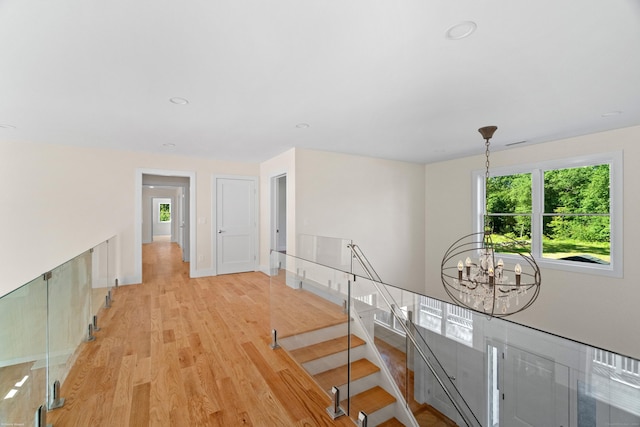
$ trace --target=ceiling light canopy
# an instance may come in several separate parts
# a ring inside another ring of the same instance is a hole
[[[451,40],[460,40],[468,37],[475,32],[477,28],[477,24],[472,21],[464,21],[451,27],[446,31],[445,35],[446,39]]]
[[[179,105],[184,105],[189,104],[189,101],[187,99],[180,97],[173,97],[168,100],[171,102],[171,103]]]

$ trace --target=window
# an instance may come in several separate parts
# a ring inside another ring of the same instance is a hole
[[[515,240],[522,244],[542,266],[581,272],[590,272],[618,277],[622,275],[622,153],[620,152],[525,166],[492,170],[485,187],[484,172],[474,172],[475,190],[478,195],[475,213],[475,225],[477,233],[482,230],[486,220],[486,227],[492,231],[492,241],[498,245],[503,241]],[[502,253],[508,256],[509,250],[505,249]],[[510,246],[515,251],[518,247]]]
[[[468,346],[473,347],[473,315],[472,311],[459,306],[453,305],[421,295],[419,301],[419,308],[417,324],[430,330],[446,337],[457,341]]]
[[[163,223],[171,222],[171,204],[169,203],[160,203],[159,206],[159,222],[165,222]]]
[[[374,320],[378,323],[396,332],[401,335],[405,335],[404,329],[400,323],[402,320],[397,318],[389,312],[380,310],[374,314]],[[408,307],[403,305],[400,309],[404,315],[404,318],[407,318],[408,314]]]

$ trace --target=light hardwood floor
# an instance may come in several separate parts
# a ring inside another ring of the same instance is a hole
[[[176,244],[159,242],[143,246],[144,284],[120,287],[114,291],[112,307],[99,312],[100,331],[96,332],[97,341],[82,344],[77,361],[62,387],[61,395],[67,399],[63,408],[49,412],[47,421],[57,427],[72,426],[237,426],[242,425],[265,426],[354,426],[345,416],[333,422],[324,410],[330,403],[329,398],[284,351],[270,349],[269,278],[261,273],[249,273],[194,279],[188,279],[188,264],[180,262],[180,251]]]

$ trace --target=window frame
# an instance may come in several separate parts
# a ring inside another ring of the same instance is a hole
[[[531,173],[532,189],[531,236],[531,253],[540,267],[587,274],[593,274],[619,278],[623,278],[623,151],[617,151],[539,162],[494,168],[490,168],[490,177],[527,173]],[[600,165],[601,164],[610,164],[610,192],[609,196],[610,238],[610,264],[593,264],[547,258],[542,257],[542,229],[544,209],[544,171],[579,167]],[[476,232],[482,232],[484,227],[485,204],[486,196],[485,170],[477,170],[472,172],[472,229]],[[517,255],[507,254],[500,254],[504,259],[516,259]]]
[[[158,205],[158,223],[167,224],[172,222],[172,203],[170,202],[159,202]],[[161,220],[162,216],[161,217],[162,209],[162,205],[168,205],[169,207],[169,220],[165,221]]]

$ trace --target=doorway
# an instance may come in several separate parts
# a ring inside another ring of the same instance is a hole
[[[152,242],[172,242],[176,241],[173,231],[173,222],[175,222],[172,217],[176,216],[173,208],[173,198],[156,197],[152,197],[151,202],[152,207],[150,220],[151,224],[151,237]],[[180,242],[177,243],[181,246]]]
[[[488,426],[493,427],[504,426],[531,427],[535,426],[568,425],[569,415],[569,371],[568,367],[551,360],[516,347],[494,342],[487,344],[488,382]]]
[[[195,256],[195,195],[195,172],[190,172],[142,169],[136,169],[135,233],[134,262],[135,277],[130,282],[135,283],[142,283],[142,244],[150,243],[159,238],[175,243],[180,247],[183,262],[190,262],[192,255]],[[195,263],[191,262],[189,266],[189,277],[195,277]],[[164,199],[163,203],[164,221],[160,221],[160,199]],[[156,214],[158,218],[157,224],[155,218]],[[166,218],[168,213],[170,221]]]
[[[271,178],[272,209],[271,224],[271,244],[270,248],[282,253],[286,253],[287,249],[287,174],[282,174]]]

